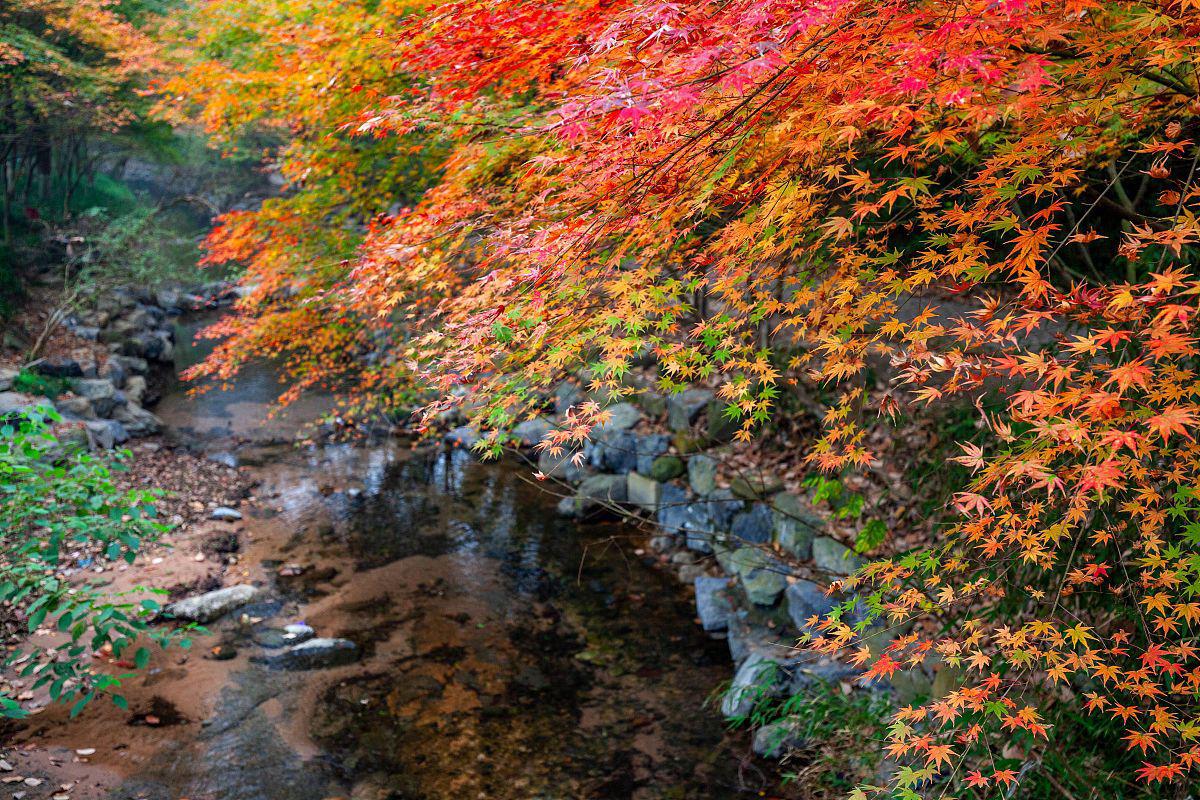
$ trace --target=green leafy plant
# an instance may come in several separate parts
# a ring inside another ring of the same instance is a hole
[[[20,677],[32,680],[32,689],[48,686],[50,696],[55,702],[71,703],[72,716],[102,693],[122,707],[125,701],[118,692],[123,676],[98,671],[91,656],[98,651],[110,652],[114,661],[132,654],[132,666],[143,669],[150,659],[149,648],[138,645],[140,639],[164,647],[180,633],[151,631],[147,625],[160,609],[150,590],[138,589],[116,596],[107,595],[99,586],[69,578],[63,570],[80,555],[98,562],[133,561],[141,548],[168,528],[155,521],[154,496],[148,491],[121,491],[113,484],[112,471],[123,469],[128,453],[117,453],[110,462],[83,451],[68,452],[49,427],[61,419],[48,409],[11,418],[0,427],[0,600],[9,604],[5,612],[17,615],[29,635],[44,627],[58,633],[45,644],[6,643],[6,666],[18,668]],[[19,717],[25,713],[15,699],[0,694],[0,716]]]
[[[12,384],[14,391],[43,396],[50,399],[57,398],[66,392],[69,387],[67,380],[60,378],[42,375],[23,368],[14,378]]]

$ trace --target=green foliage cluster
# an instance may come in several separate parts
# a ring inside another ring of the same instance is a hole
[[[123,469],[128,453],[118,453],[111,462],[82,451],[71,451],[53,435],[49,425],[60,420],[52,411],[19,415],[0,426],[0,558],[0,600],[30,634],[45,626],[58,634],[54,638],[32,640],[24,646],[5,641],[5,665],[14,668],[35,688],[47,687],[52,700],[72,704],[73,715],[99,695],[108,695],[118,706],[126,703],[119,693],[122,677],[96,670],[91,654],[108,649],[114,658],[130,658],[138,669],[147,666],[151,651],[140,640],[165,647],[177,633],[153,631],[147,625],[161,608],[148,589],[112,596],[98,585],[65,575],[63,571],[80,557],[105,563],[132,562],[145,543],[159,536],[167,527],[156,521],[152,493],[120,491],[113,482],[113,471]],[[24,713],[16,699],[0,695],[0,715],[20,717]]]
[[[43,396],[49,399],[57,398],[68,390],[69,384],[66,379],[57,377],[43,375],[28,369],[22,369],[13,379],[12,386],[14,391],[35,395]]]

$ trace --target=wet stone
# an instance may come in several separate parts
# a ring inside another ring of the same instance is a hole
[[[297,670],[318,669],[344,665],[355,662],[359,657],[359,649],[353,642],[344,639],[328,638],[316,638],[290,647],[277,654],[261,659],[269,666],[276,669]]]
[[[213,660],[222,661],[231,660],[237,657],[238,653],[237,649],[231,645],[223,643],[213,647],[207,656]]]

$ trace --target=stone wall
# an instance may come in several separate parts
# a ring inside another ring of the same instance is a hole
[[[79,339],[102,344],[107,352],[97,355],[96,347],[84,347],[33,362],[28,368],[44,376],[63,379],[70,390],[51,402],[66,424],[59,435],[68,444],[86,445],[93,449],[110,449],[134,437],[152,435],[161,431],[161,421],[148,409],[157,399],[152,381],[155,370],[173,370],[175,338],[174,318],[188,311],[213,308],[231,303],[236,295],[228,284],[216,283],[186,290],[164,289],[155,292],[139,289],[119,289],[98,299],[91,309],[65,319],[64,326]],[[0,415],[45,406],[47,399],[13,391],[17,370],[0,370]]]
[[[595,430],[582,450],[554,456],[544,450],[538,457],[538,470],[566,491],[558,509],[564,516],[581,517],[601,513],[636,514],[658,526],[649,546],[694,589],[698,622],[707,633],[727,639],[735,674],[720,710],[730,719],[745,717],[762,692],[781,697],[799,692],[838,690],[847,683],[859,691],[896,691],[901,699],[928,692],[931,675],[920,670],[903,690],[892,685],[865,687],[855,682],[859,671],[836,660],[819,658],[793,647],[809,620],[847,602],[852,617],[858,604],[852,597],[827,595],[825,586],[861,567],[862,559],[830,535],[828,520],[802,494],[790,493],[770,475],[743,475],[718,486],[720,449],[733,435],[712,392],[700,388],[669,397],[649,395],[610,407],[611,421]],[[569,404],[580,399],[574,386],[566,383],[555,392],[555,413],[523,423],[514,430],[517,445],[528,448],[538,442]],[[780,755],[789,740],[786,731],[763,729],[755,735],[755,749],[762,755]],[[480,436],[472,427],[459,427],[444,437],[451,446],[471,447]],[[868,639],[872,649],[881,650],[895,633],[879,631]]]

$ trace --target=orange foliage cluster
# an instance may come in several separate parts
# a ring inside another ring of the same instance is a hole
[[[1200,375],[1197,371],[1198,111],[1196,67],[1200,3],[1075,0],[731,0],[723,2],[447,2],[367,38],[397,88],[365,99],[321,136],[351,129],[370,142],[389,135],[439,137],[452,148],[421,202],[372,217],[355,254],[310,292],[309,265],[278,270],[281,249],[271,211],[235,217],[214,237],[218,255],[248,260],[258,290],[224,332],[234,335],[199,373],[226,377],[262,349],[289,354],[305,383],[353,381],[352,406],[360,412],[394,403],[397,390],[416,385],[436,393],[430,414],[467,401],[477,421],[507,427],[566,372],[587,365],[595,388],[619,398],[631,358],[652,351],[663,391],[714,378],[747,439],[801,375],[844,388],[808,461],[834,471],[871,463],[861,419],[861,374],[887,358],[896,377],[886,412],[961,398],[977,404],[992,440],[959,458],[976,476],[954,499],[961,521],[927,551],[873,564],[847,582],[888,625],[942,614],[950,632],[931,638],[914,631],[854,656],[874,678],[938,657],[965,670],[963,686],[929,705],[901,710],[889,734],[889,752],[906,762],[887,789],[913,793],[965,758],[968,768],[949,777],[979,791],[1005,789],[1020,773],[993,765],[996,743],[1016,739],[1031,754],[1053,735],[1035,702],[1039,692],[1084,693],[1087,709],[1119,721],[1148,781],[1195,781],[1200,760],[1200,601]],[[326,72],[337,52],[312,54],[319,67],[269,64],[266,82],[321,108],[327,92],[355,94],[363,64]],[[208,61],[209,78],[173,89],[210,110],[237,96],[243,73],[220,58]],[[871,630],[869,620],[852,629],[833,615],[808,641],[817,650],[839,653]],[[582,436],[604,412],[590,405],[547,445]],[[307,209],[288,230],[302,240],[328,209]],[[283,109],[283,124],[306,127],[310,112]],[[364,13],[353,2],[328,9],[331,18]],[[344,186],[346,204],[373,188]]]

